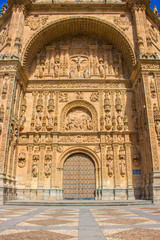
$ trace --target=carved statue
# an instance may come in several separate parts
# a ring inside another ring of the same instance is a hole
[[[86,68],[83,73],[83,77],[85,78],[89,78],[89,72],[87,68]]]
[[[126,170],[126,162],[125,164],[126,158],[126,154],[125,150],[123,146],[121,146],[119,152],[120,167],[120,171],[122,178],[125,174]]]
[[[42,57],[40,60],[39,71],[39,78],[43,78],[44,77],[45,65],[45,61]]]
[[[4,106],[5,105],[1,104],[0,109],[0,122],[3,122],[4,114]]]
[[[105,117],[105,126],[106,130],[110,130],[111,128],[111,124],[112,126],[111,121],[111,119],[110,112],[106,112]]]
[[[113,151],[112,147],[108,147],[107,152],[106,158],[107,160],[107,164],[106,164],[108,168],[108,175],[110,178],[113,174]]]
[[[21,168],[25,167],[26,161],[26,156],[25,152],[20,152],[18,158],[18,166]]]
[[[33,155],[33,160],[32,169],[32,173],[33,177],[37,177],[38,175],[38,167],[39,155]]]
[[[124,176],[126,171],[126,167],[125,160],[121,160],[120,165],[120,173],[123,178]]]
[[[22,113],[20,121],[20,130],[23,130],[24,128],[24,124],[26,121],[25,112],[23,110]]]
[[[113,174],[113,160],[108,160],[106,166],[107,164],[108,170],[108,175],[110,178]]]
[[[6,99],[8,86],[7,81],[5,81],[5,82],[2,89],[2,99]]]
[[[75,77],[75,73],[74,69],[71,69],[69,72],[69,78],[74,78]]]
[[[87,58],[83,58],[77,57],[78,58],[73,58],[72,61],[74,61],[77,65],[77,71],[80,72],[81,64],[82,63],[87,60],[85,59]]]
[[[118,92],[116,93],[115,106],[117,112],[122,111],[122,107],[121,98],[121,94],[122,93]]]
[[[113,131],[116,130],[116,124],[117,126],[116,121],[116,117],[114,115],[112,118],[112,129]]]
[[[123,119],[122,114],[123,113],[119,112],[117,118],[117,128],[118,130],[122,130],[123,128]]]
[[[155,124],[156,133],[159,138],[160,135],[160,121],[156,121]]]
[[[47,130],[52,130],[53,129],[53,125],[54,119],[53,121],[53,116],[52,112],[49,112],[48,115],[47,119],[48,121],[47,126]]]
[[[57,78],[59,75],[60,61],[61,60],[57,57],[56,59],[55,57],[54,71],[55,78]]]
[[[128,119],[127,115],[124,115],[124,130],[128,130]]]
[[[102,58],[99,59],[99,64],[98,68],[100,76],[102,79],[104,76],[104,62]]]
[[[154,11],[155,15],[159,17],[158,9],[157,8],[155,4],[154,7]]]
[[[45,157],[44,170],[45,176],[48,178],[50,176],[51,172],[51,162],[52,156],[50,155],[46,155]]]
[[[42,116],[40,112],[37,112],[36,115],[35,128],[38,132],[41,128],[42,126]]]

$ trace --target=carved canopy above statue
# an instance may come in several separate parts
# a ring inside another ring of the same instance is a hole
[[[110,65],[111,70],[105,70],[103,74],[111,74],[112,71],[116,71],[112,74],[116,76],[121,59],[122,58],[116,54],[122,54],[124,64],[131,72],[135,63],[135,56],[132,44],[125,34],[113,24],[106,21],[91,17],[70,17],[50,23],[46,26],[46,25],[36,32],[35,33],[26,46],[23,52],[23,58],[22,56],[23,65],[27,73],[37,78],[42,78],[44,75],[55,78],[59,76],[63,78],[67,77],[82,78],[87,78],[92,76],[92,70],[90,69],[90,65],[97,64],[94,76],[98,75],[99,70],[99,77],[102,77],[103,73],[103,65],[108,64],[109,52],[112,48],[113,62],[115,62],[115,69]],[[94,42],[90,41],[88,46],[88,39],[86,39],[86,43],[82,47],[82,51],[77,50],[80,43],[78,38],[83,36],[82,42],[84,43],[85,37],[89,36]],[[96,55],[96,51],[100,52],[98,53],[96,62],[90,59]],[[71,43],[76,44],[76,47],[69,48]],[[47,66],[48,59],[50,59],[52,64]],[[62,53],[68,61],[67,63],[62,57]],[[70,42],[67,43],[67,37],[70,36]],[[66,39],[66,43],[60,40],[62,39]],[[100,65],[98,71],[98,64]],[[121,76],[123,74],[118,72]],[[78,35],[77,41],[75,40]],[[68,63],[71,66],[67,66]]]

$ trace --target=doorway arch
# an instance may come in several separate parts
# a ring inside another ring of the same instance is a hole
[[[69,156],[64,163],[63,168],[63,198],[66,199],[76,199],[80,200],[85,199],[95,199],[96,181],[95,170],[95,166],[93,161],[91,157],[86,154],[79,152],[80,153],[75,153]]]

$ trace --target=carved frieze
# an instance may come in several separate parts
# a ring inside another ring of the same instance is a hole
[[[68,93],[66,92],[60,92],[59,95],[59,102],[68,102]]]

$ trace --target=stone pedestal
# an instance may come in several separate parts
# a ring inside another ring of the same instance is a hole
[[[108,201],[113,200],[114,200],[114,190],[112,189],[103,189],[102,192],[102,200],[110,200]]]

